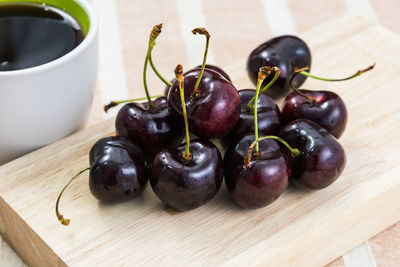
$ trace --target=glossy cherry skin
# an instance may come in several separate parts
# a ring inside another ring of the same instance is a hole
[[[251,134],[242,136],[229,145],[224,157],[225,182],[228,190],[233,200],[239,205],[244,208],[260,208],[268,205],[277,199],[286,189],[291,171],[289,161],[277,142],[271,139],[266,139],[259,142],[259,146],[262,156],[255,156],[253,151],[252,161],[247,168],[243,168],[245,157],[251,144],[254,140],[254,135]]]
[[[290,91],[290,80],[294,72],[295,68],[311,67],[311,53],[306,43],[302,40],[294,36],[286,35],[274,38],[262,44],[252,51],[247,60],[247,71],[250,78],[255,85],[257,82],[259,69],[264,66],[276,66],[280,68],[281,72],[278,78],[272,86],[265,93],[276,99],[284,96]],[[297,87],[301,86],[306,79],[306,76],[301,75],[297,75],[293,81],[293,84]],[[270,78],[265,79],[263,86],[267,85],[271,80],[274,74],[270,74]]]
[[[301,188],[310,189],[322,189],[332,184],[340,175],[344,169],[346,161],[345,153],[342,147],[335,137],[324,128],[312,121],[302,119],[298,119],[287,124],[281,129],[280,136],[294,148],[298,148],[302,153],[298,156],[293,158],[291,182]]]
[[[89,185],[91,193],[98,199],[107,202],[122,201],[134,198],[143,192],[147,184],[149,173],[143,158],[143,153],[140,148],[123,137],[112,136],[98,140],[91,149],[89,157],[90,165]]]
[[[190,210],[198,207],[206,203],[218,192],[223,180],[223,163],[221,155],[215,145],[206,140],[197,139],[190,142],[190,151],[193,157],[192,160],[185,160],[182,156],[185,151],[186,143],[174,148],[163,150],[154,158],[151,170],[150,182],[153,190],[160,200],[169,206],[180,211]]]
[[[208,64],[206,64],[204,68],[212,70],[220,74],[226,79],[230,82],[231,82],[231,80],[229,76],[225,71],[218,67],[214,65]],[[168,85],[164,90],[164,95],[167,96],[170,88]],[[195,69],[199,69],[203,66],[200,65],[194,68]],[[175,82],[175,79],[174,79],[170,82],[173,83]]]
[[[124,105],[117,114],[115,125],[117,135],[126,137],[131,141],[137,144],[149,153],[151,156],[151,160],[155,154],[165,148],[174,146],[181,143],[184,131],[181,122],[175,119],[174,115],[168,110],[166,97],[161,97],[154,100],[152,109],[148,109],[148,103],[129,103]]]
[[[205,69],[198,90],[198,96],[191,97],[195,84],[200,73],[200,69],[194,69],[184,74],[184,83],[185,99],[190,129],[194,133],[198,136],[206,139],[215,138],[221,138],[225,136],[232,130],[239,118],[241,105],[239,95],[235,87],[221,75],[214,71]],[[179,85],[175,81],[170,90],[168,97],[168,106],[171,112],[183,121]]]
[[[258,100],[257,104],[258,126],[258,130],[260,135],[273,135],[278,133],[280,129],[281,125],[281,113],[279,108],[271,97],[265,94],[260,94]],[[228,140],[247,134],[254,133],[255,129],[254,124],[254,109],[247,109],[248,102],[256,95],[256,91],[252,89],[244,89],[238,91],[240,97],[241,103],[241,112],[237,123],[235,127],[228,136]]]
[[[282,115],[284,121],[289,122],[301,118],[313,121],[317,123],[329,131],[335,138],[340,138],[345,129],[347,122],[347,109],[342,99],[336,93],[329,91],[311,91],[302,89],[300,91],[314,99],[316,103],[311,103],[308,99],[294,91],[287,96],[283,104]]]

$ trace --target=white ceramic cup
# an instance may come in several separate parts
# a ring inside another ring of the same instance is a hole
[[[82,128],[88,117],[95,89],[98,59],[98,23],[92,7],[84,0],[27,0],[31,2],[42,2],[63,9],[72,15],[62,4],[69,5],[86,21],[86,35],[83,41],[73,50],[60,58],[45,64],[25,69],[9,71],[0,71],[0,164],[4,163],[19,156],[60,139]],[[8,1],[0,0],[0,3]],[[18,2],[27,2],[22,0]]]

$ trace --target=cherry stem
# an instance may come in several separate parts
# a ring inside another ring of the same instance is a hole
[[[148,90],[146,74],[147,70],[148,60],[150,53],[151,50],[149,45],[149,49],[147,53],[144,65],[143,76],[143,81],[146,97],[148,101],[149,107],[151,109],[153,107],[150,95]]]
[[[158,24],[153,27],[149,38],[148,48],[145,59],[143,73],[143,82],[145,91],[149,106],[149,109],[152,109],[153,107],[147,84],[147,80],[146,76],[148,63],[151,57],[151,54],[152,50],[156,44],[155,39],[159,36],[160,32],[161,34],[162,24]]]
[[[272,70],[275,74],[272,80],[262,89],[261,88],[260,94],[261,94],[268,90],[275,82],[279,76],[281,71],[280,70],[279,68],[274,66],[274,67],[271,68],[271,72]],[[252,106],[255,101],[255,97],[254,97],[248,102],[247,109],[251,109]]]
[[[254,104],[254,116],[255,136],[256,141],[258,138],[258,113],[257,109],[258,99],[260,91],[261,86],[266,77],[271,73],[271,67],[267,66],[266,66],[259,68],[257,84],[256,89],[256,94],[254,98],[255,99]],[[257,142],[256,147],[256,151],[258,154],[259,150],[259,146]]]
[[[316,103],[315,99],[309,96],[302,92],[295,86],[294,86],[293,82],[295,77],[306,70],[309,70],[309,67],[305,67],[300,69],[295,69],[294,74],[291,78],[290,81],[290,85],[293,90],[300,95],[304,97],[312,104],[316,104]]]
[[[306,70],[310,69],[307,66],[307,69],[295,69],[296,74],[298,72],[303,75],[315,79],[325,81],[330,81],[328,82],[335,81],[344,81],[349,80],[358,76],[362,75],[362,74],[371,70],[375,67],[376,63],[373,64],[364,69],[360,70],[359,70],[355,73],[347,77],[343,78],[336,79],[320,77],[313,75],[305,71]]]
[[[290,83],[290,85],[294,91],[306,98],[313,104],[316,104],[316,100],[311,97],[305,94],[293,85],[294,78],[299,74],[319,80],[331,82],[340,81],[344,81],[349,80],[358,76],[373,69],[374,68],[376,63],[373,64],[364,69],[360,70],[359,70],[355,73],[354,74],[344,78],[337,79],[325,78],[316,76],[311,74],[305,71],[309,70],[309,67],[304,67],[299,69],[295,67],[294,74],[291,78]]]
[[[187,114],[186,107],[184,92],[184,83],[183,70],[182,65],[178,64],[175,69],[175,75],[179,85],[181,102],[184,119],[185,124],[186,136],[186,149],[184,154],[182,155],[184,159],[189,160],[193,159],[189,149],[190,145],[189,125],[188,120]]]
[[[244,165],[243,167],[244,169],[248,167],[249,166],[251,161],[252,153],[254,146],[258,145],[259,142],[265,139],[272,139],[276,140],[280,142],[287,147],[290,151],[293,157],[297,157],[300,153],[300,151],[296,148],[291,147],[286,141],[281,138],[277,136],[271,136],[266,136],[258,138],[250,145],[247,153],[244,160]],[[262,155],[258,152],[257,151],[258,155]]]
[[[111,101],[109,104],[105,105],[104,106],[104,111],[107,112],[111,108],[121,104],[126,103],[138,101],[145,100],[148,98],[146,97],[142,97],[140,98],[130,99],[126,100],[116,101]],[[153,95],[155,96],[150,96],[150,98],[155,98],[162,97],[165,95]]]
[[[154,64],[152,60],[152,56],[150,55],[149,61],[150,65],[154,72],[158,77],[166,86],[170,87],[173,84],[167,80],[159,73]]]
[[[57,199],[55,207],[55,210],[57,218],[62,225],[67,226],[69,225],[70,221],[70,219],[68,219],[64,218],[62,214],[60,214],[58,207],[62,195],[68,186],[78,177],[83,173],[86,171],[90,170],[90,167],[86,167],[80,171],[73,177],[70,180],[64,187],[60,193]]]
[[[208,52],[210,35],[208,31],[204,28],[196,28],[192,30],[193,35],[194,34],[198,34],[205,35],[206,37],[206,43],[205,50],[203,58],[203,61],[200,74],[197,80],[193,91],[191,95],[191,97],[195,97],[196,96],[198,92],[198,88],[203,75],[206,63],[207,56]]]

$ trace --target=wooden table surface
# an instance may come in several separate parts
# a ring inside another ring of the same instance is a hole
[[[172,73],[173,66],[178,62],[189,67],[197,65],[201,62],[203,43],[187,34],[193,27],[206,26],[213,36],[208,61],[222,67],[234,64],[239,57],[242,62],[256,45],[274,36],[289,33],[295,34],[307,30],[315,25],[337,17],[347,12],[359,14],[379,22],[396,33],[400,35],[400,25],[398,21],[400,14],[400,2],[395,0],[380,1],[376,0],[337,0],[327,1],[309,0],[297,1],[293,0],[278,1],[258,0],[249,5],[247,1],[233,0],[208,1],[180,0],[173,1],[105,0],[90,0],[99,14],[100,28],[100,60],[98,84],[91,115],[87,126],[94,125],[108,117],[114,115],[115,111],[107,115],[102,112],[101,106],[111,100],[143,95],[142,88],[141,73],[147,42],[148,33],[152,26],[160,22],[166,23],[161,45],[154,50],[153,57],[162,73]],[[400,266],[400,224],[395,225],[347,253],[342,257],[333,262],[330,266]],[[25,266],[23,262],[0,237],[0,266]],[[149,83],[152,93],[159,93],[163,87],[158,80],[150,78]]]

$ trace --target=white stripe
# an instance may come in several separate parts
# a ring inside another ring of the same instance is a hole
[[[113,100],[122,100],[128,98],[128,94],[121,41],[120,40],[120,35],[118,17],[115,0],[97,0],[91,2],[96,10],[99,18],[99,68],[98,79],[103,103],[106,104]],[[108,118],[115,115],[118,109],[112,109],[104,116]]]
[[[370,243],[366,242],[361,245],[353,249],[347,253],[343,256],[344,262],[346,267],[357,267],[361,266],[366,267],[377,267],[374,257],[371,252],[370,249],[369,244]]]
[[[287,0],[262,0],[263,7],[265,16],[270,29],[273,35],[277,36],[287,34],[296,34],[296,29],[295,24],[292,18],[288,5]]]
[[[205,44],[205,36],[193,35],[191,32],[191,30],[197,27],[207,27],[203,11],[202,1],[198,0],[176,0],[176,4],[178,16],[180,24],[181,32],[184,42],[189,66],[183,66],[185,70],[196,66],[202,64],[204,52]],[[214,33],[210,32],[211,37],[210,42],[210,46],[208,52],[207,63],[214,64],[214,56],[212,51],[213,35]]]
[[[378,21],[378,19],[374,9],[371,4],[369,0],[345,0],[347,11],[366,17],[373,20]]]

